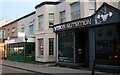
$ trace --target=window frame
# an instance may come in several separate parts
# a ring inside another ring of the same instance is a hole
[[[52,28],[53,24],[54,26],[54,13],[49,13],[49,28]],[[50,25],[51,20],[53,23],[51,24]],[[52,19],[50,18],[51,16],[52,14]]]
[[[66,20],[66,11],[64,10],[60,12],[59,13],[60,17],[59,18],[60,23],[64,23]]]
[[[39,38],[38,41],[38,56],[43,57],[44,55],[44,38]],[[43,48],[40,47],[43,46]],[[41,41],[43,42],[40,42]]]
[[[71,7],[71,20],[76,20],[76,19],[80,19],[81,18],[81,13],[80,13],[80,2],[74,2],[74,3],[70,4],[70,7]],[[76,10],[76,7],[77,7],[77,10]],[[78,4],[79,4],[79,5]],[[78,7],[77,6],[78,6]],[[76,16],[77,15],[77,16]]]
[[[49,38],[49,56],[53,56],[54,54],[54,38]],[[52,40],[52,41],[51,42],[51,40]]]
[[[24,23],[21,27],[21,32],[23,32],[24,34],[25,30],[25,26]]]
[[[33,21],[29,23],[29,34],[34,34],[34,21]],[[31,28],[32,28],[32,29],[31,30]]]
[[[44,18],[43,14],[42,14],[38,16],[38,30],[43,30],[44,29],[43,24],[44,26],[43,22],[44,24]]]

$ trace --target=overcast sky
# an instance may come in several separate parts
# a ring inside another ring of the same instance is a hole
[[[39,4],[44,1],[59,1],[57,0],[0,0],[0,20],[6,18],[10,19],[12,21],[17,19],[32,12],[36,10],[35,9],[34,7],[38,4]]]

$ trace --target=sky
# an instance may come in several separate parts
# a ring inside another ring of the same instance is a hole
[[[6,18],[11,19],[9,20],[13,21],[17,19],[30,13],[34,11],[35,11],[35,6],[39,4],[44,1],[59,1],[57,0],[0,0],[0,20]]]

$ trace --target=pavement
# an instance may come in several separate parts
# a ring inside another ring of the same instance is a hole
[[[2,65],[16,68],[25,70],[34,72],[39,73],[47,74],[48,75],[48,74],[51,75],[67,75],[65,74],[74,75],[91,75],[91,71],[84,69],[75,69],[63,67],[51,66],[49,65],[54,65],[52,63],[50,64],[46,63],[48,64],[43,64],[29,63],[19,62],[7,60],[2,60]],[[95,72],[95,75],[119,75],[117,74],[108,73],[102,72]]]

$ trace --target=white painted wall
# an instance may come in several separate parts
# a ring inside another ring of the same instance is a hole
[[[53,28],[49,28],[49,13],[55,13],[55,5],[44,5],[36,9],[36,17],[35,15],[36,22],[35,20],[36,24],[36,30],[35,28],[36,32],[35,30],[36,40],[36,60],[35,58],[36,61],[45,62],[51,62],[55,61],[56,53],[55,55],[56,49],[55,48],[55,44],[54,45],[54,55],[53,56],[49,56],[49,38],[54,38],[55,38],[55,34],[54,32],[53,34]],[[38,54],[39,52],[38,47],[39,47],[38,43],[38,39],[39,39],[42,38],[44,39],[44,55],[42,57]],[[44,26],[42,27],[44,27],[43,30],[39,30],[38,25],[38,16],[42,15],[43,13],[43,17],[44,21],[43,19],[44,23],[43,21]],[[55,41],[55,39],[54,39],[54,43]]]
[[[35,37],[35,25],[36,27],[35,20],[35,14],[31,15],[18,21],[18,32],[21,32],[21,28],[24,23],[24,29],[25,27],[24,31],[26,36],[29,37]],[[34,21],[34,32],[33,30],[34,34],[29,34],[29,26],[30,22],[31,22]]]

